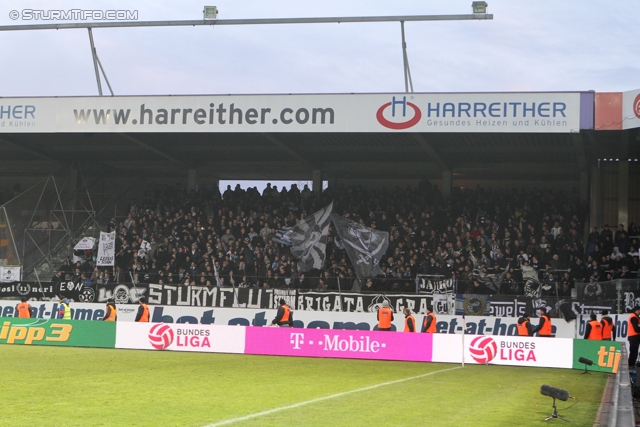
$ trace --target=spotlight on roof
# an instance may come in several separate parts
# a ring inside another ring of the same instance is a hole
[[[487,12],[487,6],[488,6],[487,2],[483,1],[473,1],[472,4],[473,13],[476,14],[486,14]]]
[[[217,19],[218,11],[217,7],[215,6],[204,6],[203,14],[204,19]]]

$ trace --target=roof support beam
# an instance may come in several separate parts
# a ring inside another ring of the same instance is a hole
[[[0,142],[13,148],[18,149],[25,152],[44,160],[52,161],[58,164],[63,164],[60,161],[52,157],[51,157],[40,151],[32,148],[30,148],[23,143],[22,144],[18,144],[8,140],[5,138],[0,138]]]
[[[176,164],[188,169],[189,168],[186,164],[172,156],[160,150],[153,147],[148,144],[137,139],[127,134],[120,134],[121,137],[134,143]]]
[[[572,140],[574,151],[576,156],[578,167],[580,171],[586,173],[587,171],[587,163],[585,149],[583,139],[583,135],[580,133],[574,133],[570,135]]]
[[[310,161],[306,158],[272,135],[270,134],[263,133],[262,136],[269,141],[273,143],[276,147],[285,152],[297,160],[301,163],[306,167],[312,170],[316,170],[321,169],[320,166]]]
[[[420,144],[421,147],[425,150],[438,166],[442,171],[448,171],[452,170],[451,166],[447,164],[428,142],[421,134],[416,133],[412,133],[411,137]]]

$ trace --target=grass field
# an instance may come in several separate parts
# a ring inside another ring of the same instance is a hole
[[[0,345],[2,385],[0,389],[0,426],[198,426],[213,425],[258,426],[369,426],[379,423],[385,426],[526,426],[551,425],[541,420],[551,413],[552,399],[539,394],[540,385],[547,384],[566,389],[579,399],[576,405],[559,413],[571,420],[573,426],[589,426],[593,424],[606,379],[606,374],[580,375],[580,371],[552,369],[468,365],[464,368],[447,364],[299,358],[191,353]],[[261,415],[227,424],[221,422],[325,397],[329,398]],[[433,374],[355,392],[351,391],[429,373]],[[570,406],[570,402],[560,402],[559,408]]]

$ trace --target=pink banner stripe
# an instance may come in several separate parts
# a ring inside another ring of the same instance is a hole
[[[387,332],[375,331],[286,328],[256,327],[246,327],[246,337],[245,354],[342,358],[431,362],[432,358],[432,335],[421,333]]]

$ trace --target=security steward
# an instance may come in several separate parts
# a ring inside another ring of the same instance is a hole
[[[394,319],[393,312],[389,306],[389,302],[385,300],[382,304],[382,307],[379,308],[377,312],[378,330],[383,331],[392,331],[392,322]]]
[[[602,332],[603,330],[602,325],[597,319],[597,314],[590,314],[590,320],[587,324],[584,338],[590,340],[602,340]]]
[[[114,322],[117,320],[117,313],[118,311],[113,298],[109,298],[107,302],[106,310],[105,315],[103,319],[103,321],[107,321]]]
[[[279,302],[280,306],[274,319],[271,323],[271,325],[277,325],[281,327],[293,327],[293,312],[291,308],[286,303],[285,299],[280,299]]]
[[[422,330],[423,333],[436,333],[436,317],[432,310],[433,309],[427,308],[427,317],[426,315],[423,321]]]
[[[31,318],[32,316],[31,308],[30,304],[27,303],[27,300],[24,296],[22,299],[21,297],[21,303],[19,303],[16,307],[17,317],[20,318]]]
[[[635,371],[635,366],[638,355],[638,349],[640,345],[640,306],[636,306],[632,309],[632,313],[629,315],[627,333],[629,344],[629,356],[628,363],[630,370]]]
[[[538,326],[534,329],[534,333],[537,332],[539,337],[552,337],[552,325],[550,317],[547,314],[547,310],[545,306],[540,309],[540,318]]]
[[[611,341],[616,337],[615,325],[607,310],[602,310],[602,317],[601,321],[602,327],[602,340],[607,341]]]
[[[518,319],[517,324],[517,328],[518,336],[525,336],[529,337],[533,336],[533,327],[530,321],[530,313],[524,313],[522,317]]]
[[[408,308],[404,308],[403,312],[405,316],[405,323],[404,332],[416,332],[416,326],[415,319],[413,315],[411,315],[411,310]]]
[[[139,307],[135,320],[135,322],[150,322],[149,309],[146,303],[146,298],[144,297],[140,297],[139,300]]]
[[[71,320],[71,311],[69,303],[69,299],[65,297],[61,300],[60,304],[59,313],[59,319],[67,320]]]

